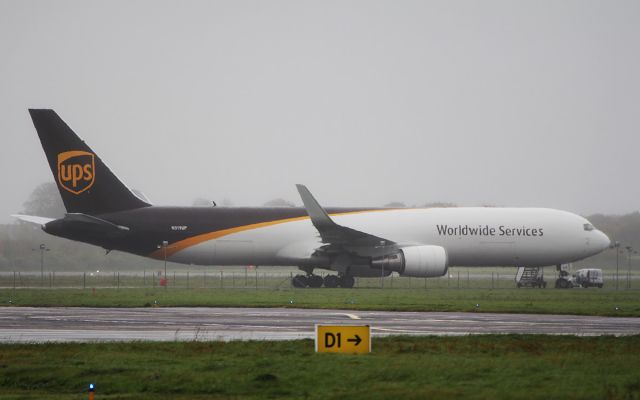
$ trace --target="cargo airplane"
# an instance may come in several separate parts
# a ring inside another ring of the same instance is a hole
[[[220,265],[296,266],[305,273],[294,277],[292,283],[295,287],[353,287],[354,277],[387,276],[395,271],[402,276],[421,277],[442,277],[451,266],[546,266],[572,262],[600,253],[610,245],[610,239],[584,218],[569,212],[542,208],[433,208],[413,209],[363,208],[323,208],[304,185],[297,186],[304,208],[204,207],[175,207],[155,206],[128,188],[52,109],[30,109],[30,113],[67,212],[64,218],[53,219],[17,214],[18,219],[42,225],[43,230],[50,234],[103,247],[106,251],[116,250],[178,263],[202,265]],[[317,269],[329,269],[338,272],[321,277],[312,273]]]

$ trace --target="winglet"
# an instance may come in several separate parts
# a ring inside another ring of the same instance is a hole
[[[313,196],[306,186],[298,183],[296,186],[303,202],[305,208],[314,226],[321,232],[326,228],[337,226],[324,209]]]
[[[367,246],[371,247],[378,246],[383,242],[395,246],[395,242],[366,233],[347,227],[335,223],[330,217],[324,208],[320,205],[307,188],[304,185],[298,184],[296,185],[307,212],[314,226],[318,231],[324,243],[336,245]]]

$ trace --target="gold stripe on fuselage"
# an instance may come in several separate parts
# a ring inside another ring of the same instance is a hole
[[[166,250],[166,258],[178,252],[193,246],[207,241],[217,239],[235,233],[286,223],[310,219],[309,216],[302,216],[258,223],[239,226],[197,235],[169,244]],[[331,216],[340,216],[373,212],[399,210],[397,209],[375,209],[371,210],[363,210],[328,214]],[[157,259],[164,259],[165,255],[165,249],[160,248],[149,255],[149,257]]]

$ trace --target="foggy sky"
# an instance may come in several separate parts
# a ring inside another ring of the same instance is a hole
[[[53,179],[26,108],[54,108],[126,184],[143,191],[156,205],[189,205],[197,197],[231,201],[236,205],[259,205],[278,196],[301,205],[294,184],[303,183],[327,206],[378,206],[394,200],[416,205],[438,201],[469,205],[537,206],[559,208],[583,214],[632,212],[640,208],[637,153],[640,148],[640,1],[280,1],[0,1],[0,165],[1,171],[0,223],[13,220],[7,216],[18,211],[36,185]]]

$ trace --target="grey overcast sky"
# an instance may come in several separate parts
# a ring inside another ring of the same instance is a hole
[[[128,186],[140,189],[156,204],[190,205],[195,198],[230,199],[236,205],[259,205],[277,196],[300,204],[294,184],[304,182],[324,205],[375,206],[398,200],[412,206],[440,200],[465,205],[544,206],[582,213],[626,213],[640,209],[639,161],[640,139],[640,1],[450,1],[142,1],[0,1],[0,179],[0,222],[10,221],[37,184],[53,180],[26,108],[54,108]]]

